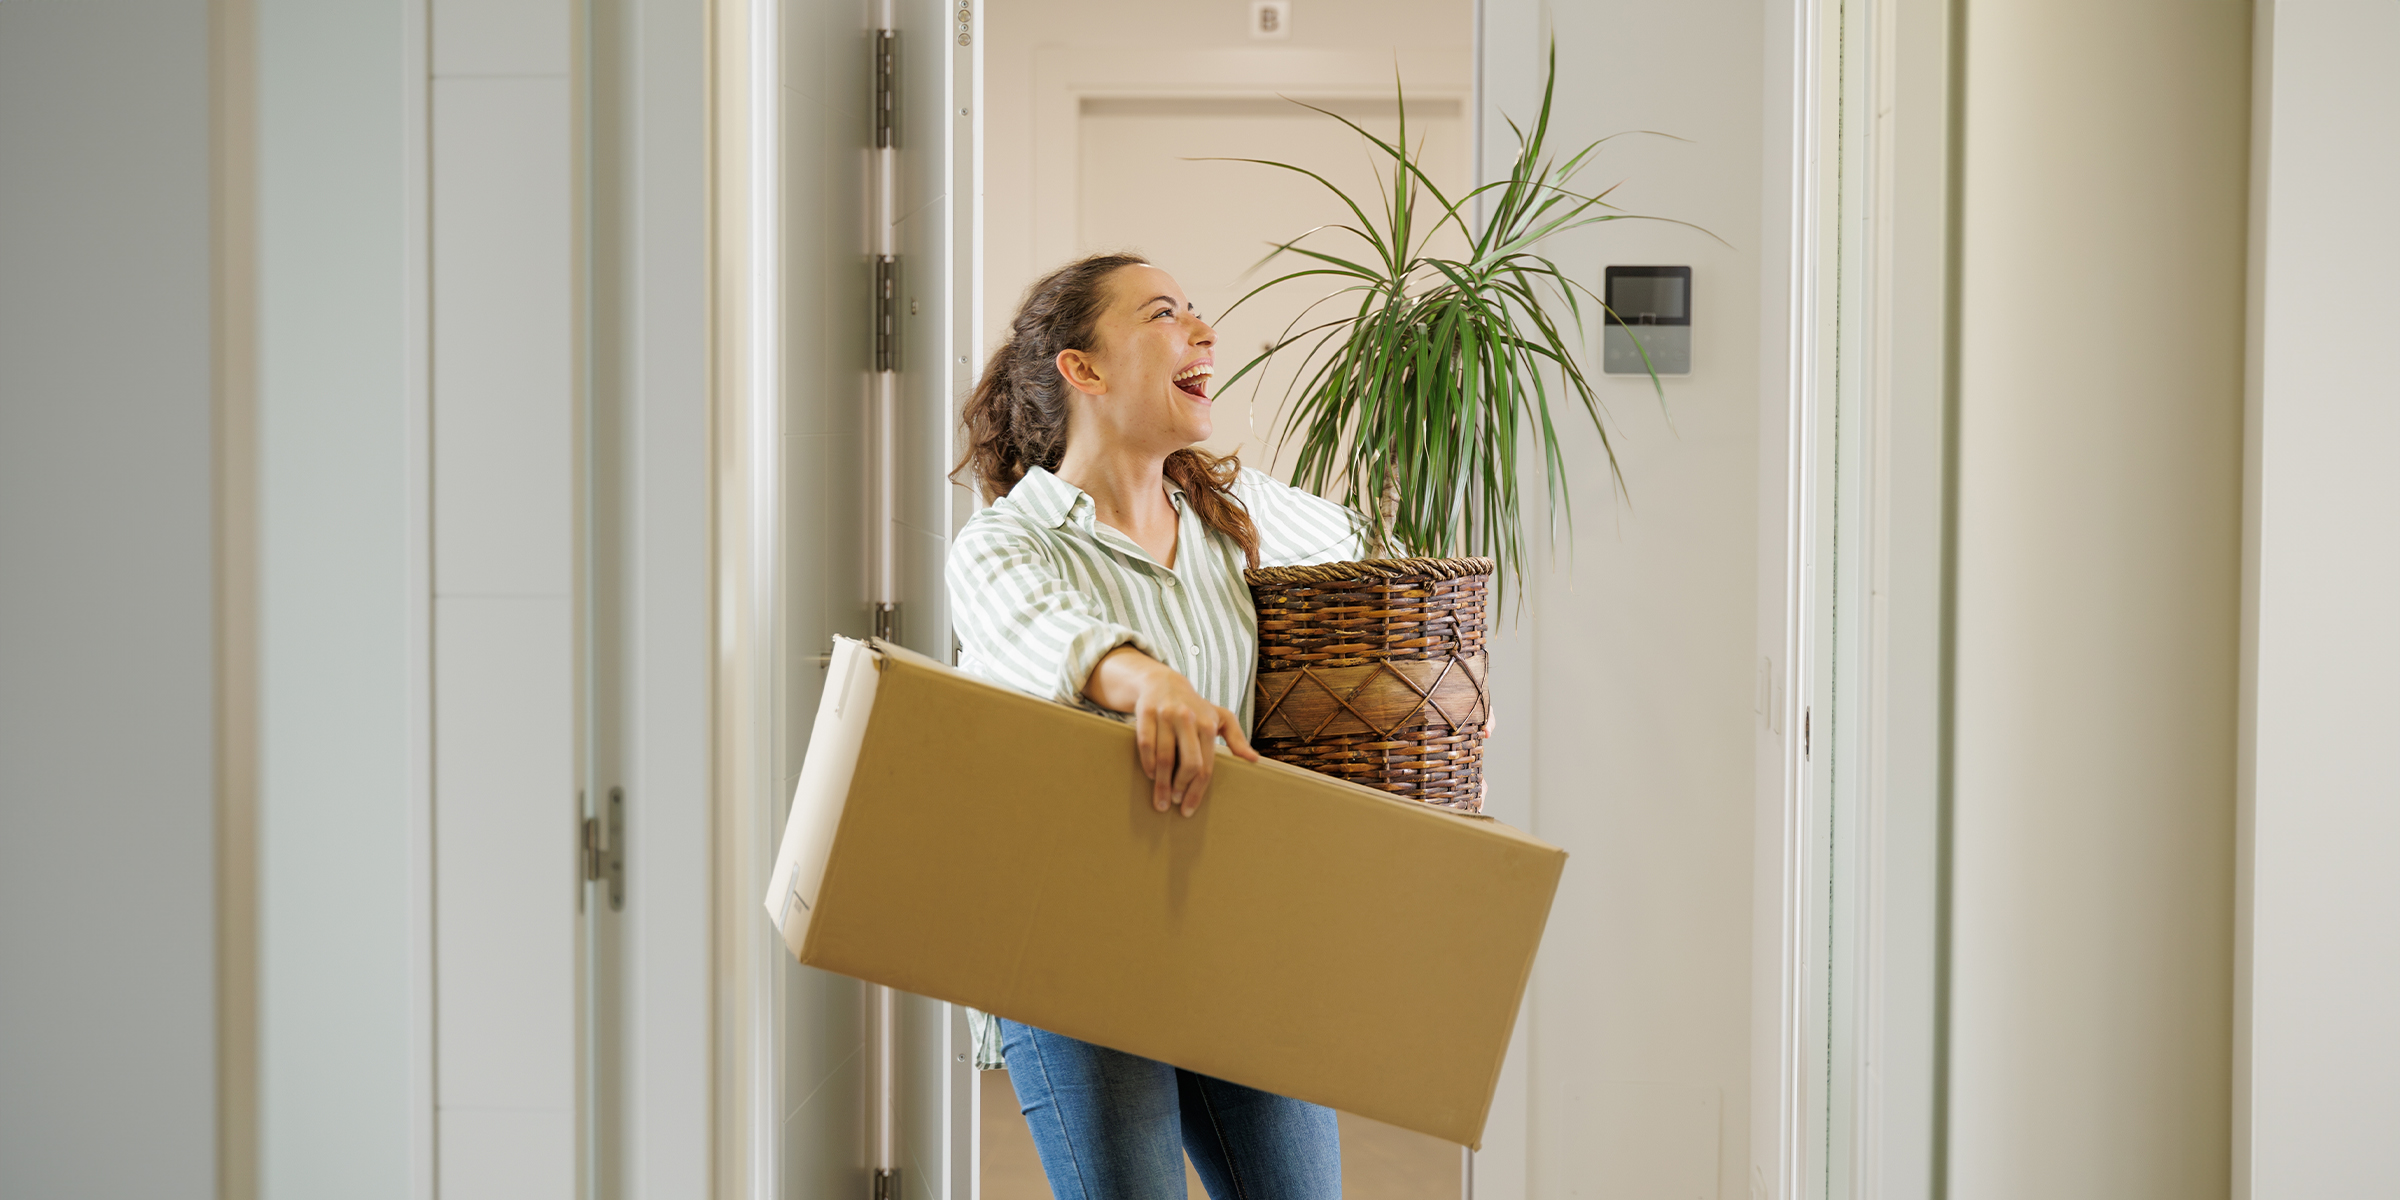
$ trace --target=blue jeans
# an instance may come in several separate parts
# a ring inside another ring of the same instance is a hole
[[[1335,1113],[1328,1108],[1252,1089],[1002,1019],[1002,1048],[1017,1095],[1056,1200],[1185,1200],[1183,1157],[1187,1151],[1212,1200],[1340,1200],[1340,1140]]]

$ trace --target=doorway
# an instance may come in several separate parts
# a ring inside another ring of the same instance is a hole
[[[998,0],[982,12],[984,62],[982,343],[977,363],[1004,341],[1021,292],[1044,272],[1081,254],[1135,250],[1172,274],[1219,332],[1220,378],[1228,378],[1326,289],[1278,288],[1228,312],[1247,290],[1281,272],[1257,267],[1272,246],[1317,226],[1355,220],[1336,198],[1305,176],[1228,158],[1263,159],[1305,165],[1356,197],[1377,195],[1376,164],[1355,132],[1301,102],[1338,114],[1389,140],[1401,131],[1395,81],[1405,88],[1408,141],[1422,150],[1429,174],[1454,198],[1472,186],[1474,0],[1321,0],[1283,8],[1273,29],[1254,28],[1255,6],[1131,6],[1099,0]],[[1452,1200],[1462,1194],[1462,1151],[1450,1143],[1343,1114],[1344,1194],[1374,1200]],[[982,1078],[979,1165],[983,1200],[1034,1200],[1050,1195],[1005,1071]],[[1275,445],[1277,406],[1294,368],[1286,364],[1218,396],[1216,431],[1204,448],[1288,480],[1292,456]],[[1310,244],[1348,254],[1339,233]],[[1206,1195],[1186,1165],[1190,1195]]]
[[[782,528],[749,535],[758,570],[782,609],[753,616],[762,643],[780,647],[754,770],[769,829],[803,749],[822,633],[872,629],[879,595],[899,604],[899,639],[935,655],[950,648],[939,585],[941,553],[972,501],[946,484],[958,403],[1031,278],[1083,251],[1135,248],[1175,274],[1222,330],[1226,361],[1239,364],[1289,318],[1297,291],[1224,315],[1268,244],[1344,214],[1303,180],[1220,157],[1321,160],[1338,183],[1373,194],[1366,158],[1335,121],[1289,103],[1302,98],[1382,132],[1396,132],[1395,74],[1407,89],[1410,138],[1463,190],[1480,119],[1530,111],[1525,64],[1540,62],[1531,6],[1488,5],[1483,20],[1508,47],[1478,98],[1475,11],[1469,0],[1309,0],[1277,38],[1253,37],[1242,5],[1207,14],[1085,0],[994,0],[999,6],[892,2],[847,6],[769,5],[783,20],[781,131],[758,137],[782,183],[750,197],[781,231],[779,313],[752,313],[762,343],[747,410],[762,421],[742,462],[775,464],[756,484]],[[1753,1175],[1742,984],[1750,941],[1749,749],[1798,744],[1803,726],[1761,713],[1752,737],[1744,587],[1759,536],[1749,503],[1758,468],[1757,253],[1628,239],[1608,246],[1613,261],[1688,261],[1719,286],[1701,308],[1722,335],[1709,370],[1672,384],[1685,423],[1650,440],[1657,498],[1634,538],[1586,538],[1586,578],[1619,581],[1610,597],[1649,623],[1604,631],[1556,621],[1540,649],[1556,678],[1605,667],[1621,710],[1608,722],[1545,700],[1530,664],[1512,674],[1522,710],[1549,714],[1546,757],[1511,760],[1526,797],[1547,786],[1560,803],[1506,818],[1593,857],[1575,904],[1678,919],[1623,923],[1559,949],[1523,1028],[1547,1031],[1519,1060],[1476,1191],[1526,1196],[1593,1184],[1629,1196],[1664,1178],[1694,1196],[1776,1186],[1772,1164]],[[834,1194],[891,1165],[905,1194],[1006,1199],[1045,1194],[1006,1075],[964,1070],[955,1013],[932,1001],[886,1008],[852,984],[788,968],[735,1019],[772,1068],[736,1080],[753,1123],[740,1153],[764,1194]],[[1564,79],[1577,138],[1653,125],[1646,104],[1683,103],[1672,81],[1699,72],[1722,83],[1675,125],[1700,147],[1655,205],[1729,231],[1760,226],[1754,56],[1699,18],[1630,8],[1611,17],[1659,29],[1561,27],[1567,45],[1644,44],[1650,88]],[[1450,1197],[1463,1191],[1456,1147],[1345,1123],[1350,1195]],[[864,53],[879,18],[900,28],[898,149],[888,218],[875,216]],[[1213,449],[1282,475],[1272,438],[1279,380],[1223,395]],[[894,246],[892,424],[880,426],[869,296],[876,243]],[[1616,808],[1587,796],[1589,738],[1603,736],[1628,794]],[[1555,612],[1583,612],[1596,601],[1563,572],[1540,595]],[[1577,277],[1599,280],[1603,249],[1579,244],[1560,251]],[[1628,731],[1669,727],[1692,735],[1647,746]],[[740,952],[782,965],[780,948],[765,940]],[[1760,1013],[1785,1012],[1771,975]],[[1783,1128],[1771,1106],[1757,1123],[1770,1139]]]

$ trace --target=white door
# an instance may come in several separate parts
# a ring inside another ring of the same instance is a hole
[[[438,1195],[570,1200],[578,1186],[577,988],[578,832],[576,431],[574,90],[570,28],[563,16],[504,37],[470,13],[437,21],[429,69],[430,269],[431,705],[433,1064]]]
[[[579,9],[581,155],[583,341],[578,561],[582,598],[577,643],[582,700],[580,789],[590,839],[584,852],[580,1195],[588,1200],[653,1200],[706,1194],[713,1173],[711,1037],[715,1003],[713,770],[710,384],[706,12],[601,4]],[[504,1188],[477,1194],[526,1195]]]

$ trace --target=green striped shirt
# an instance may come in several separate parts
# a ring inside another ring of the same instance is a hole
[[[1003,498],[973,516],[954,541],[947,564],[953,626],[960,645],[959,667],[971,676],[1101,713],[1081,690],[1102,657],[1127,644],[1183,673],[1201,696],[1238,714],[1246,731],[1252,719],[1257,619],[1243,575],[1244,555],[1234,540],[1206,526],[1179,488],[1168,486],[1179,520],[1175,568],[1160,564],[1127,535],[1096,520],[1094,503],[1086,493],[1037,466]],[[1259,529],[1261,565],[1284,566],[1355,559],[1361,554],[1361,521],[1349,510],[1252,470],[1242,470],[1232,489]],[[977,1066],[988,1069],[1002,1066],[996,1021],[970,1009]]]

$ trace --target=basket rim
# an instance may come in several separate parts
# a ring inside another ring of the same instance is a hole
[[[1437,581],[1495,573],[1495,560],[1485,557],[1443,558],[1416,557],[1412,558],[1385,558],[1287,566],[1251,568],[1244,571],[1245,582],[1254,585],[1321,584],[1363,579],[1399,580],[1410,579]]]

